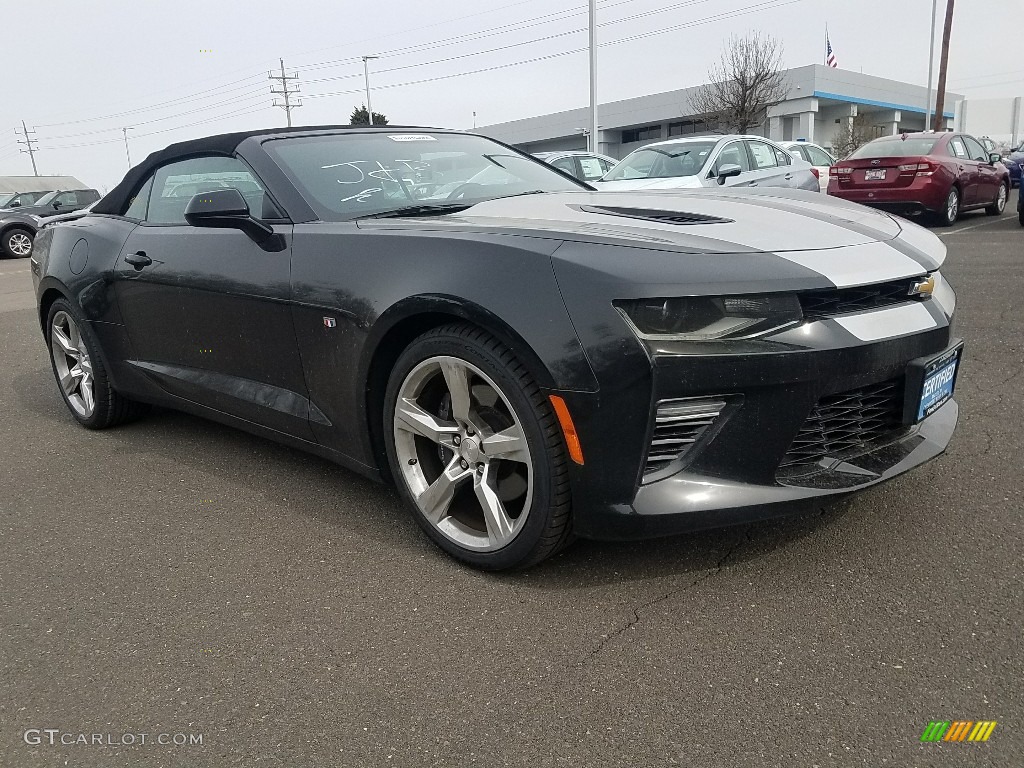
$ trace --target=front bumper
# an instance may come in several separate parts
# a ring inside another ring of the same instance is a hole
[[[777,484],[759,485],[726,479],[720,479],[685,471],[649,485],[641,486],[632,504],[609,510],[595,521],[595,538],[619,540],[651,538],[710,528],[721,527],[798,513],[887,481],[944,453],[953,433],[958,419],[958,404],[954,401],[949,401],[908,435],[878,450],[839,464],[836,468],[817,476],[820,487],[806,487]],[[826,487],[831,480],[836,487]]]

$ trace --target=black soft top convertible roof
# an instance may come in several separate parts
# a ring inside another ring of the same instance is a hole
[[[92,213],[117,214],[126,208],[134,192],[152,170],[169,162],[197,155],[217,154],[231,156],[241,142],[250,137],[272,135],[286,135],[292,133],[313,133],[356,130],[377,132],[404,131],[412,130],[438,132],[453,132],[448,129],[429,128],[420,126],[321,125],[321,126],[284,127],[263,129],[214,135],[176,143],[151,154],[143,161],[130,169],[122,180],[92,208]]]

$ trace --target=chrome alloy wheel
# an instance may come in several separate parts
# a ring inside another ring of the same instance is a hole
[[[32,250],[32,239],[27,235],[19,231],[9,236],[8,241],[8,246],[10,250],[15,256],[23,258],[29,256]]]
[[[997,211],[1001,213],[1004,209],[1007,201],[1008,193],[1006,184],[1000,183],[998,196],[996,202]]]
[[[59,382],[69,404],[82,418],[89,418],[95,409],[93,369],[92,362],[76,322],[68,313],[61,311],[54,315],[50,332],[52,358]]]
[[[493,551],[508,545],[523,528],[529,513],[533,496],[534,468],[521,420],[497,385],[477,367],[456,357],[438,356],[422,361],[411,370],[402,383],[396,401],[393,426],[396,456],[405,482],[420,512],[438,531],[461,547],[481,552]]]
[[[947,198],[947,220],[950,222],[955,222],[958,216],[959,200],[959,196],[955,188],[950,191],[950,192]]]

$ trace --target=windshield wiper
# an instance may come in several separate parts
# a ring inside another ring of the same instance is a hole
[[[463,203],[458,203],[427,205],[412,205],[398,208],[387,211],[365,215],[357,218],[415,217],[420,216],[441,215],[461,211],[470,207],[475,203]]]

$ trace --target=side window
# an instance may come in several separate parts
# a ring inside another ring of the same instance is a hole
[[[145,183],[130,201],[128,208],[124,211],[123,215],[129,218],[137,220],[145,220],[154,179],[151,174]]]
[[[789,148],[789,152],[793,157],[810,162],[807,147],[797,145]]]
[[[949,147],[953,156],[961,158],[967,158],[968,156],[964,143],[960,137],[953,137],[949,143]]]
[[[791,154],[783,149],[772,146],[777,161],[777,165],[784,166],[792,165],[792,160],[793,158]]]
[[[743,172],[751,170],[747,155],[740,141],[736,141],[725,146],[720,153],[711,172],[711,176],[717,176],[721,167],[727,165],[734,164],[740,166]]]
[[[60,193],[55,199],[54,202],[59,202],[61,207],[65,207],[78,205],[78,196],[76,192],[72,191]]]
[[[966,144],[969,156],[975,161],[984,162],[988,162],[988,154],[980,143],[972,137],[968,136],[963,136],[964,140]]]
[[[805,152],[809,155],[812,165],[819,166],[830,166],[834,164],[832,158],[819,148],[815,146],[808,146],[804,148]]]
[[[585,181],[591,181],[599,179],[603,176],[606,171],[607,165],[598,158],[583,156],[577,157],[582,171],[582,176]]]
[[[754,170],[760,170],[775,167],[777,164],[775,154],[771,146],[763,142],[753,141],[746,141],[751,153]]]
[[[146,219],[150,224],[185,225],[184,212],[194,194],[227,188],[237,188],[245,198],[254,218],[278,218],[280,214],[265,195],[262,185],[243,162],[233,157],[208,156],[192,158],[161,167],[155,172]]]
[[[569,174],[575,178],[577,175],[574,158],[570,156],[571,157],[566,157],[560,158],[552,162],[551,165]]]
[[[602,172],[602,176],[608,172],[612,168],[614,164],[602,159],[597,160],[601,168]]]

